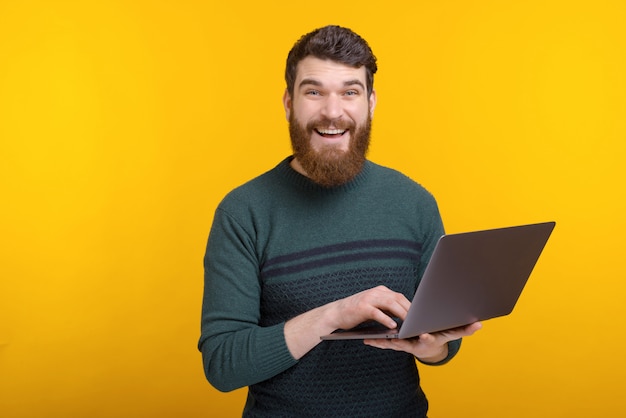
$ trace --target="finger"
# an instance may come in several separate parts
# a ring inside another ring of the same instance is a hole
[[[482,328],[482,322],[476,322],[465,326],[450,330],[449,334],[455,338],[459,338],[471,335]]]
[[[403,351],[398,343],[402,340],[388,339],[366,339],[363,344],[380,349],[389,349],[399,351]]]
[[[408,312],[409,309],[411,305],[411,301],[403,294],[401,293],[397,293],[398,301],[398,302],[402,307],[402,309]]]
[[[370,312],[371,318],[390,328],[396,328],[398,324],[391,318],[396,317],[404,320],[410,306],[410,303],[403,294],[391,291],[387,289],[382,296],[378,295],[372,300],[369,301],[375,309],[374,311]]]
[[[377,348],[384,349],[389,348],[383,343],[385,342],[384,339],[381,343],[381,340],[375,339],[366,339],[362,341],[364,342],[364,344],[369,346]]]
[[[419,336],[419,340],[422,344],[426,345],[430,345],[436,343],[438,335],[432,334],[422,334]]]
[[[403,294],[400,293],[399,292],[397,301],[401,307],[407,313],[411,305],[411,301],[406,298]]]
[[[372,313],[371,318],[376,321],[390,329],[394,329],[398,327],[398,325],[394,319],[389,315],[377,308],[375,308]]]
[[[466,332],[467,332],[471,333],[467,335],[471,335],[482,328],[482,323],[480,322],[476,322],[472,324],[471,324],[466,328]]]
[[[379,307],[387,312],[392,316],[398,317],[402,320],[405,319],[411,304],[411,303],[403,294],[394,292],[389,299],[384,299]]]
[[[387,304],[397,304],[403,309],[408,311],[411,303],[404,294],[394,291],[384,286],[379,286],[370,290],[372,291],[371,295],[376,299],[382,301]]]
[[[473,335],[474,333],[482,328],[482,322],[476,322],[468,325],[439,332],[428,334],[423,334],[419,337],[426,343],[435,342],[437,338],[443,338],[446,342]]]
[[[379,286],[375,288],[367,290],[340,301],[340,321],[352,327],[359,323],[371,320],[375,321],[391,329],[397,328],[397,323],[393,318],[405,319],[410,303],[406,297],[402,294],[391,290],[383,286]]]

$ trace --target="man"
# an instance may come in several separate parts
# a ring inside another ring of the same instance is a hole
[[[225,392],[246,386],[250,387],[243,415],[252,417],[307,416],[370,416],[383,417],[426,416],[428,404],[420,386],[416,363],[445,364],[459,351],[460,339],[480,329],[480,323],[442,333],[426,334],[410,340],[320,341],[320,337],[339,329],[348,329],[372,320],[394,329],[394,318],[403,319],[438,238],[444,233],[435,199],[423,188],[400,173],[368,161],[365,157],[369,144],[371,120],[377,100],[372,81],[378,65],[367,42],[349,29],[331,25],[306,34],[296,43],[288,55],[286,71],[287,88],[283,98],[294,154],[270,171],[229,193],[216,210],[205,256],[205,280],[200,347],[207,379],[218,389]]]

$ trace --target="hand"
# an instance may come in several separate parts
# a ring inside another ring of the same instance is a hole
[[[402,294],[391,290],[383,286],[379,286],[316,308],[297,316],[286,322],[284,332],[286,343],[288,348],[295,359],[299,359],[321,342],[319,337],[339,329],[349,329],[369,320],[374,320],[392,329],[397,327],[397,323],[391,317],[396,317],[404,320],[410,306],[410,301]]]
[[[430,334],[423,334],[418,337],[409,339],[371,339],[363,341],[365,344],[382,349],[390,349],[410,353],[425,363],[436,363],[446,358],[448,354],[447,347],[447,342],[471,335],[483,327],[479,321],[465,326]]]
[[[404,320],[410,306],[410,302],[403,294],[391,290],[384,286],[379,286],[361,292],[343,299],[341,299],[329,304],[329,310],[333,331],[337,329],[350,329],[364,322],[373,320],[392,329],[398,327],[393,318],[394,317]]]

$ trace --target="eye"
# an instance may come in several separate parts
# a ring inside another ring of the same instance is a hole
[[[360,93],[356,90],[348,90],[343,94],[346,96],[356,96]]]
[[[305,93],[305,95],[316,96],[322,95],[321,94],[318,90],[310,89],[312,90],[307,90]]]

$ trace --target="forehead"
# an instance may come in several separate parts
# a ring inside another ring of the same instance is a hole
[[[364,66],[357,68],[352,67],[335,61],[320,59],[309,55],[298,63],[295,84],[296,89],[302,80],[315,80],[325,84],[331,84],[335,82],[342,84],[347,81],[359,80],[364,86],[366,82],[366,71]]]

